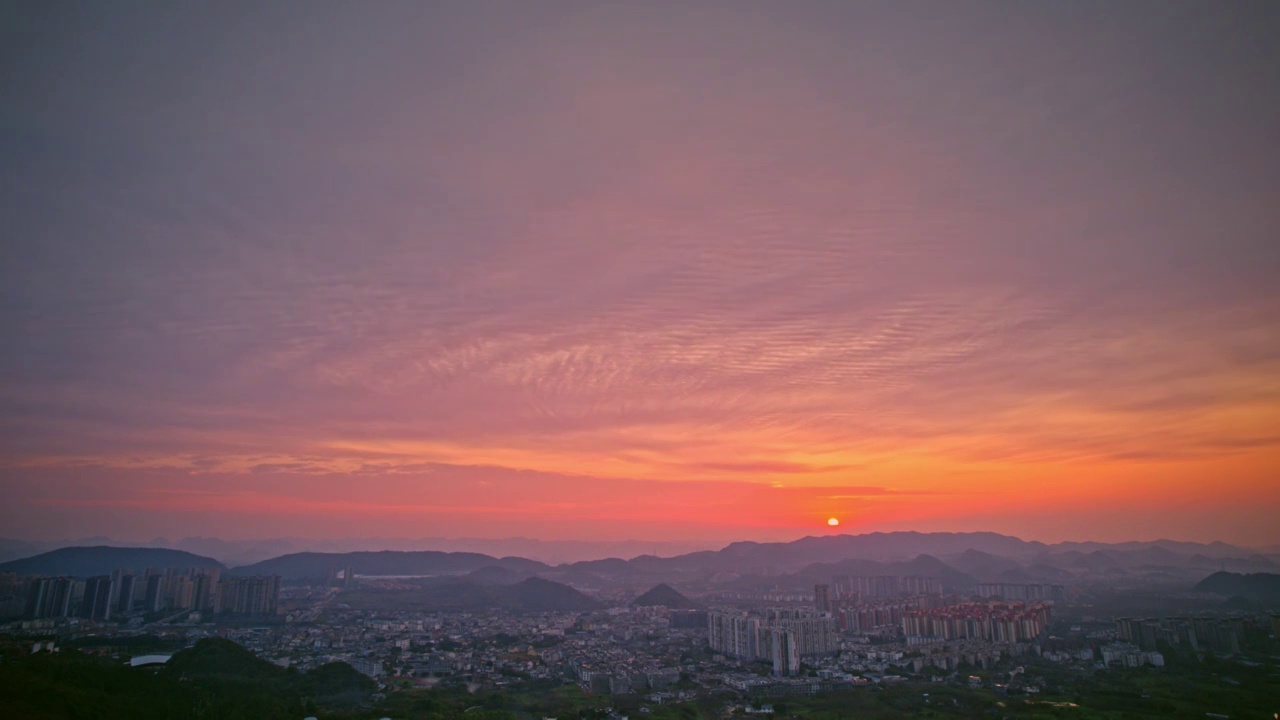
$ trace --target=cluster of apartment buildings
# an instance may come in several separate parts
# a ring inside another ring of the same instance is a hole
[[[713,651],[738,659],[768,661],[772,663],[774,674],[780,676],[790,676],[798,673],[801,657],[829,655],[838,652],[840,637],[837,621],[831,613],[807,609],[785,608],[770,608],[759,614],[732,610],[717,610],[708,613],[708,644]]]
[[[49,619],[81,617],[104,622],[138,612],[149,613],[189,610],[250,616],[276,615],[280,583],[279,576],[221,578],[217,568],[147,569],[140,575],[128,570],[117,570],[109,575],[96,576],[83,581],[70,577],[35,577],[28,580],[24,616],[29,619]]]
[[[1065,588],[1061,585],[1030,583],[978,583],[975,588],[974,594],[982,598],[997,598],[1005,600],[1030,602],[1043,601],[1052,601],[1061,602],[1065,600]]]
[[[1118,618],[1115,622],[1117,638],[1121,641],[1133,644],[1144,650],[1155,650],[1161,645],[1189,647],[1193,651],[1205,650],[1227,654],[1240,653],[1240,639],[1251,631],[1265,633],[1266,629],[1261,627],[1251,628],[1254,623],[1252,619],[1244,617],[1209,617],[1130,618]]]
[[[859,600],[894,598],[904,596],[941,595],[943,591],[941,580],[936,577],[914,576],[839,576],[833,579],[838,597],[845,598],[855,597]]]
[[[1165,663],[1163,655],[1155,651],[1145,651],[1131,643],[1118,642],[1100,646],[1099,651],[1104,665],[1108,667],[1115,666],[1134,668],[1146,665],[1157,667],[1163,667]]]
[[[940,607],[944,604],[941,596],[917,596],[887,600],[864,601],[839,609],[837,613],[841,629],[852,634],[871,635],[897,635],[902,626],[902,620],[909,612],[936,607]]]
[[[902,619],[902,630],[909,642],[925,642],[941,640],[975,639],[998,643],[1028,642],[1040,637],[1047,628],[1050,620],[1050,604],[1042,602],[1029,605],[1019,602],[1009,603],[993,601],[984,603],[968,603],[933,609],[909,611]]]

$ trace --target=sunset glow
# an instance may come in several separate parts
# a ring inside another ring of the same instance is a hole
[[[1074,14],[1071,4],[958,6],[950,13],[908,3],[736,3],[666,10],[647,4],[432,4],[334,4],[302,21],[279,6],[186,5],[131,22],[63,26],[34,12],[0,108],[5,226],[0,393],[0,535],[26,538],[499,537],[725,541],[888,530],[991,530],[1043,541],[1177,538],[1280,545],[1280,175],[1273,39],[1214,6],[1117,5],[1106,18]]]

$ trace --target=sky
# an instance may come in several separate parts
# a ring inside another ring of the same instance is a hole
[[[1280,545],[1280,70],[1280,5],[1269,2],[554,2],[0,2],[0,536],[33,539],[81,537],[532,537],[544,539],[777,540],[836,532],[990,530],[1043,541],[1173,539]]]

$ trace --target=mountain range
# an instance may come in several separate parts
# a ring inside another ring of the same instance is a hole
[[[63,547],[95,546],[142,547],[175,549],[215,558],[229,566],[247,565],[286,555],[304,552],[337,553],[383,551],[411,551],[470,552],[496,557],[517,556],[555,565],[608,558],[633,558],[644,554],[668,558],[715,549],[715,543],[692,541],[551,541],[517,537],[509,538],[354,538],[314,539],[283,537],[247,540],[230,540],[197,536],[178,539],[155,538],[144,542],[127,542],[99,536],[51,541],[34,541],[0,538],[0,562],[27,557]],[[1019,557],[1040,552],[1058,553],[1112,550],[1124,552],[1159,546],[1182,555],[1201,555],[1212,559],[1244,557],[1259,554],[1280,560],[1280,546],[1252,549],[1220,542],[1200,543],[1170,541],[1106,543],[1092,542],[1066,542],[1051,544],[1028,542],[995,533],[909,533],[898,532],[836,537],[862,537],[860,549],[868,559],[909,559],[919,554],[945,555],[930,538],[958,540],[967,547],[992,554]],[[741,543],[745,545],[779,545],[788,543]],[[807,538],[820,542],[833,538]]]
[[[499,609],[515,612],[569,612],[594,610],[603,607],[602,603],[567,585],[537,577],[531,577],[511,584],[501,585],[479,582],[466,577],[435,578],[409,589],[371,593],[360,592],[343,595],[344,604],[354,608],[387,610],[406,609],[441,611],[475,611]]]
[[[803,538],[789,543],[737,542],[716,551],[699,551],[671,557],[640,555],[630,559],[610,558],[554,565],[522,557],[496,557],[478,552],[394,551],[335,553],[292,553],[228,569],[228,575],[280,574],[286,581],[332,580],[349,567],[357,576],[464,577],[474,586],[510,585],[536,577],[586,590],[620,587],[636,592],[664,583],[708,589],[805,588],[841,575],[919,575],[939,578],[946,590],[962,590],[980,582],[1063,583],[1129,580],[1192,584],[1215,571],[1264,573],[1280,571],[1280,561],[1248,550],[1220,543],[1205,544],[1168,541],[1121,543],[1038,543],[993,533],[926,533],[902,532]],[[120,567],[223,567],[216,559],[176,550],[100,547],[64,548],[0,565],[0,572],[86,575],[103,574]]]
[[[333,578],[337,571],[350,567],[355,574],[369,576],[419,576],[460,575],[491,566],[513,571],[530,573],[551,568],[547,564],[518,557],[496,558],[478,553],[426,551],[407,552],[395,551],[323,553],[308,552],[291,554],[232,569],[231,575],[279,575],[288,580]]]
[[[498,557],[517,555],[553,565],[607,557],[633,557],[644,553],[672,556],[715,547],[717,543],[693,541],[654,541],[622,540],[618,541],[542,540],[521,537],[503,538],[457,538],[435,537],[411,538],[351,538],[315,539],[287,537],[244,540],[227,540],[219,538],[195,536],[172,540],[161,537],[139,542],[122,541],[100,536],[49,541],[35,541],[0,538],[0,562],[32,556],[58,548],[103,545],[126,547],[151,547],[184,550],[195,554],[213,557],[230,566],[246,565],[288,554],[304,552],[340,553],[384,550],[409,551],[472,552]]]

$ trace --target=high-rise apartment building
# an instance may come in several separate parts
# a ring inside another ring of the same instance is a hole
[[[762,624],[761,618],[750,616],[742,612],[710,611],[708,617],[709,646],[714,650],[736,658],[753,659],[761,657],[759,642],[759,630]]]
[[[779,627],[769,627],[767,631],[768,652],[772,662],[774,676],[793,676],[799,672],[800,664],[800,648],[794,633],[790,630]]]
[[[833,610],[830,585],[826,584],[817,584],[815,587],[815,609],[819,612],[824,613],[828,613]]]
[[[110,620],[112,611],[111,602],[113,581],[109,575],[90,578],[86,583],[86,587],[81,607],[81,614],[85,617],[95,620],[104,621]]]
[[[167,607],[167,599],[165,593],[165,575],[158,573],[149,573],[146,580],[146,584],[143,607],[145,612],[150,613],[158,612]]]
[[[167,568],[160,572],[163,579],[161,586],[163,595],[162,606],[166,608],[175,608],[176,581],[179,574],[174,568]]]
[[[843,576],[836,578],[836,585],[841,597],[856,597],[861,601],[896,598],[904,596],[927,595],[942,595],[942,587],[940,579],[935,577],[913,576]]]
[[[54,578],[37,578],[31,581],[28,592],[25,614],[28,618],[36,619],[69,617],[71,610],[71,603],[76,581],[68,577],[56,577]]]
[[[829,613],[816,613],[812,611],[800,609],[770,609],[764,614],[767,626],[784,628],[794,633],[796,643],[802,656],[834,655],[839,649],[839,629],[837,619]]]
[[[976,584],[975,594],[983,598],[997,598],[1010,601],[1024,601],[1029,602],[1050,600],[1055,601],[1063,601],[1065,597],[1065,591],[1062,585],[1033,584],[986,583]]]
[[[279,576],[256,576],[244,578],[233,578],[222,581],[219,588],[218,601],[219,612],[249,616],[268,616],[275,615],[277,611],[280,581]]]
[[[136,576],[132,574],[122,574],[119,581],[120,585],[116,593],[116,602],[114,607],[116,612],[122,615],[127,614],[132,611],[135,596]]]
[[[762,616],[736,611],[712,611],[708,613],[708,643],[713,650],[740,659],[773,661],[776,655],[774,641],[777,631],[785,633],[786,639],[785,653],[795,652],[797,657],[834,654],[839,648],[839,633],[835,618],[826,613],[816,613],[810,610],[770,609]],[[778,666],[786,669],[798,666],[798,659],[795,663],[785,662]]]
[[[199,570],[192,569],[193,596],[192,607],[198,611],[214,611],[217,600],[217,589],[220,572],[217,568],[203,568]]]
[[[180,610],[188,610],[194,608],[193,597],[193,584],[191,578],[185,575],[176,575],[170,584],[169,589],[172,599],[170,605],[172,608]]]
[[[118,568],[110,573],[111,586],[108,601],[114,612],[118,606],[118,600],[120,591],[123,585],[123,578],[128,572],[127,570]]]
[[[901,621],[902,631],[909,638],[949,640],[976,639],[994,642],[1025,642],[1041,636],[1048,626],[1050,619],[1050,604],[1038,603],[1028,606],[1020,602],[1011,603],[989,602],[985,603],[971,603],[955,606],[906,612]]]

